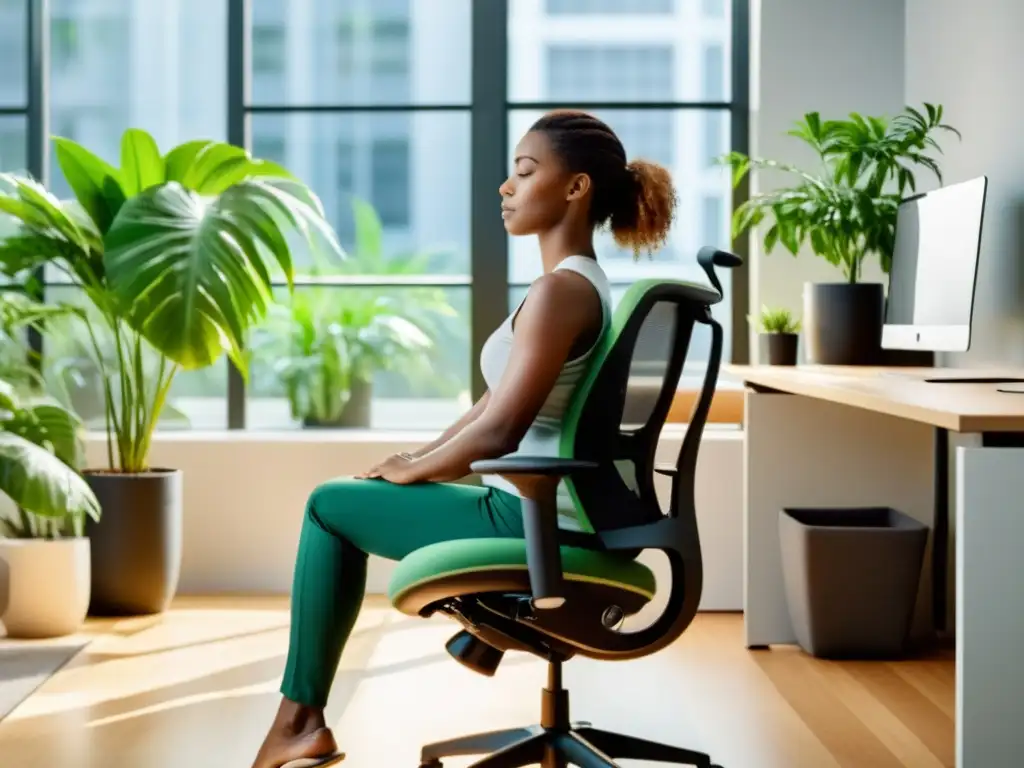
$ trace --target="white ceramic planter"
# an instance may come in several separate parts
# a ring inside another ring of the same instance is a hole
[[[91,554],[90,543],[87,538],[72,538],[53,540],[0,538],[0,618],[10,638],[22,639],[56,637],[74,633],[81,627],[87,614],[90,598],[91,572],[90,566]]]

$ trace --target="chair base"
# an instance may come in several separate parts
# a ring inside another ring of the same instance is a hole
[[[442,758],[481,754],[489,755],[472,764],[472,768],[521,768],[537,764],[544,768],[567,768],[571,765],[586,768],[619,768],[614,758],[649,761],[706,768],[722,768],[713,764],[707,754],[594,728],[587,722],[570,723],[568,693],[561,685],[561,662],[552,660],[549,664],[549,684],[542,692],[542,720],[539,725],[470,735],[424,746],[421,753],[421,768],[443,768]]]

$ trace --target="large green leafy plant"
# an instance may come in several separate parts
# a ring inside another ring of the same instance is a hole
[[[45,265],[62,273],[87,297],[90,311],[81,314],[103,379],[110,469],[136,473],[146,469],[152,434],[177,371],[207,367],[226,353],[246,375],[245,340],[250,329],[264,319],[273,300],[272,278],[282,273],[290,289],[294,283],[293,244],[327,252],[329,258],[343,256],[316,195],[279,165],[253,158],[241,148],[209,140],[190,141],[162,154],[151,135],[133,128],[122,136],[120,166],[116,168],[72,140],[55,138],[56,157],[75,198],[61,201],[31,177],[0,174],[0,213],[15,218],[17,230],[0,241],[0,270],[19,279]],[[113,366],[102,352],[108,343],[115,353]]]
[[[806,170],[795,165],[733,152],[725,158],[732,167],[734,184],[738,184],[751,169],[773,169],[791,176],[795,183],[753,196],[735,209],[733,220],[733,237],[738,236],[770,217],[772,223],[762,237],[766,254],[780,244],[795,256],[806,243],[814,253],[839,268],[848,283],[859,282],[866,258],[876,254],[885,275],[889,273],[899,201],[917,189],[916,168],[929,169],[941,184],[943,175],[932,151],[942,152],[935,135],[945,131],[960,136],[956,129],[942,122],[943,106],[925,103],[923,112],[910,106],[892,119],[851,113],[846,120],[822,120],[818,112],[807,113],[788,134],[809,145],[819,162],[816,170]]]

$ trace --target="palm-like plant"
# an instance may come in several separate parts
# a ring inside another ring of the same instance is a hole
[[[788,134],[811,146],[821,166],[816,174],[793,165],[734,152],[723,158],[732,166],[734,186],[752,169],[775,169],[793,176],[796,184],[753,196],[735,209],[733,220],[733,237],[739,236],[769,216],[774,220],[763,236],[764,251],[769,254],[780,243],[795,256],[806,242],[815,254],[840,268],[848,283],[858,283],[865,260],[872,254],[878,255],[883,272],[888,274],[893,246],[898,205],[906,192],[917,190],[914,166],[925,167],[942,183],[940,166],[929,150],[942,151],[933,134],[943,131],[960,135],[954,128],[942,122],[943,106],[926,103],[924,113],[910,106],[893,119],[852,113],[847,120],[822,120],[818,112],[807,113]]]
[[[57,160],[76,199],[60,201],[33,178],[8,174],[0,175],[0,213],[14,218],[18,230],[0,240],[0,270],[15,278],[47,265],[63,273],[86,294],[93,311],[81,313],[103,379],[110,469],[136,473],[146,469],[152,434],[177,371],[209,366],[225,352],[245,375],[247,371],[244,349],[247,332],[265,317],[272,300],[272,274],[282,274],[291,288],[294,274],[291,235],[298,233],[305,245],[334,259],[344,256],[316,195],[279,165],[253,158],[241,148],[209,140],[190,141],[162,154],[151,135],[131,128],[122,137],[120,168],[116,168],[69,139],[55,138]],[[112,342],[117,365],[106,362],[100,336]],[[155,365],[148,369],[144,359],[155,357]]]

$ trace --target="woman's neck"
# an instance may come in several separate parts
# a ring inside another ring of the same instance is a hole
[[[538,236],[544,273],[552,272],[565,258],[572,256],[587,256],[596,259],[596,254],[594,249],[592,232],[580,233],[571,233],[561,228],[556,228]]]

